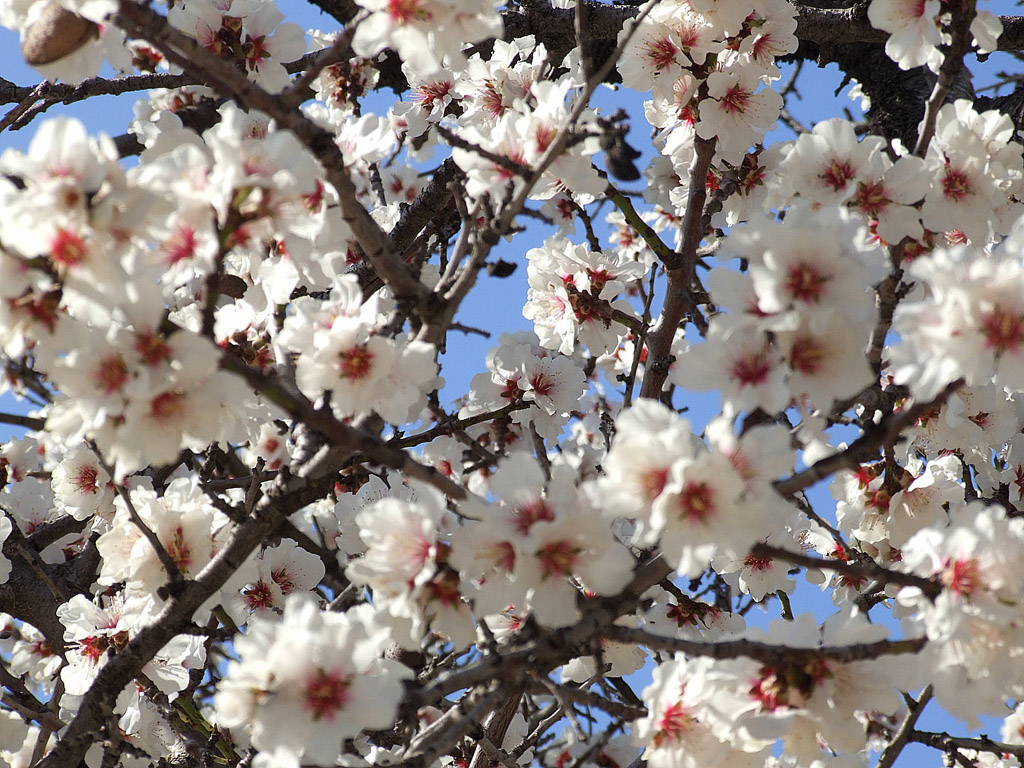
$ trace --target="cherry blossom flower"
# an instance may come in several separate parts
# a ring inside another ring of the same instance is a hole
[[[654,768],[711,768],[722,765],[745,767],[763,762],[764,756],[746,755],[733,749],[715,734],[702,713],[701,704],[706,694],[701,673],[706,667],[703,659],[689,661],[679,654],[674,660],[658,665],[654,671],[653,682],[641,693],[648,708],[648,715],[633,723],[634,741],[646,747],[642,757]]]
[[[638,671],[643,667],[648,655],[642,648],[635,645],[603,640],[601,644],[600,658],[608,670],[605,674],[613,676],[625,676]],[[574,659],[561,668],[562,680],[568,680],[582,684],[591,679],[597,671],[598,659],[596,655]],[[636,626],[637,620],[633,617],[625,617],[616,622],[623,626]]]
[[[293,760],[324,766],[335,765],[344,741],[355,737],[365,729],[384,729],[392,725],[409,670],[398,662],[381,657],[386,638],[379,629],[353,615],[320,611],[313,599],[297,594],[288,597],[282,619],[253,618],[248,633],[234,639],[239,660],[231,661],[215,695],[214,704],[220,725],[248,733],[257,750],[284,750]]]
[[[783,104],[779,94],[769,89],[757,89],[761,82],[755,72],[744,68],[712,72],[707,79],[709,97],[700,103],[700,119],[696,126],[697,135],[705,139],[717,138],[716,156],[729,163],[739,164],[750,146],[758,142],[765,133],[773,129]]]
[[[984,244],[991,240],[991,228],[992,211],[997,207],[999,194],[995,181],[987,173],[987,156],[982,143],[974,134],[964,133],[955,147],[949,146],[943,150],[941,157],[933,157],[933,179],[932,188],[921,209],[923,225],[934,231],[943,231],[950,221],[957,221],[958,229],[974,242]]]
[[[469,58],[465,70],[455,83],[455,91],[465,112],[461,121],[465,125],[494,125],[512,109],[522,111],[533,106],[532,91],[533,85],[544,78],[547,55],[546,47],[531,35],[507,41],[496,39],[491,57],[485,58],[478,53]]]
[[[702,442],[692,433],[689,423],[661,404],[650,400],[639,400],[629,409],[620,413],[615,438],[604,462],[606,472],[592,495],[595,503],[611,517],[635,518],[639,526],[636,536],[638,542],[653,543],[659,531],[650,527],[651,505],[665,492],[672,465],[678,460],[693,460],[703,449]]]
[[[748,325],[729,322],[721,315],[712,320],[704,344],[690,346],[668,377],[673,384],[698,390],[719,389],[728,406],[737,410],[760,407],[769,413],[783,410],[790,404],[791,396],[785,384],[786,371],[783,365],[783,355],[764,332]]]
[[[84,520],[96,515],[108,520],[114,513],[114,493],[111,479],[97,456],[84,446],[78,446],[65,454],[59,464],[54,468],[51,479],[55,500],[75,519]]]
[[[10,618],[3,632],[9,636],[3,643],[4,650],[10,654],[9,668],[13,674],[19,677],[27,676],[29,680],[47,693],[51,693],[60,668],[63,664],[61,657],[51,646],[44,635],[36,628],[24,622],[17,624]]]
[[[76,595],[57,609],[57,616],[65,628],[64,640],[67,645],[67,665],[60,669],[64,692],[60,702],[62,717],[72,717],[96,675],[113,654],[124,648],[153,617],[151,602],[145,598],[126,598],[119,594],[111,598],[93,601],[83,595]],[[189,682],[188,667],[202,665],[205,655],[201,638],[179,635],[166,644],[142,669],[142,674],[167,696],[172,696],[185,688]]]
[[[789,565],[774,558],[748,554],[741,558],[734,555],[723,554],[712,557],[712,567],[734,588],[745,594],[749,594],[752,600],[759,603],[769,595],[781,592],[792,593],[796,587],[796,583],[789,575]],[[797,545],[793,536],[773,533],[766,538],[765,544],[790,548]]]
[[[408,623],[409,638],[398,640],[414,648],[428,628],[451,639],[457,647],[463,647],[473,640],[473,621],[461,594],[459,574],[446,564],[451,550],[440,529],[444,515],[443,503],[438,492],[424,488],[417,493],[417,501],[412,503],[389,499],[382,499],[358,513],[355,518],[361,540],[367,545],[363,557],[350,561],[346,573],[353,582],[370,586],[382,610],[399,620],[399,626]]]
[[[288,84],[288,76],[284,65],[300,57],[306,50],[305,35],[301,27],[292,23],[283,23],[284,16],[273,2],[248,3],[243,0],[216,3],[209,0],[191,0],[187,4],[173,6],[168,16],[171,23],[197,39],[202,46],[216,55],[238,62],[252,79],[271,92],[282,91]]]
[[[870,136],[858,141],[851,123],[838,117],[816,124],[811,132],[800,135],[780,165],[777,179],[783,180],[789,195],[799,195],[814,206],[837,204],[847,201],[855,191],[859,180],[871,168],[880,162],[879,157],[885,148],[885,142],[879,137]]]
[[[992,110],[978,114],[968,100],[960,99],[939,109],[936,121],[936,133],[926,158],[933,175],[932,189],[922,208],[922,216],[927,226],[935,231],[942,231],[947,227],[936,218],[929,223],[927,212],[944,211],[949,215],[954,207],[966,226],[957,228],[976,243],[986,242],[992,232],[1009,233],[1016,216],[1008,213],[1007,198],[1015,195],[1024,177],[1024,162],[1020,148],[1010,141],[1013,129],[1006,116]],[[990,200],[992,211],[983,211],[981,200]],[[984,172],[979,176],[978,169],[984,167]]]
[[[282,612],[287,598],[290,594],[313,590],[324,576],[325,566],[319,557],[300,548],[293,539],[283,539],[279,545],[265,549],[254,562],[256,577],[242,589],[234,606],[224,606],[229,611],[236,607],[231,616],[237,624],[245,623],[251,614],[259,616]]]
[[[756,11],[744,19],[740,34],[741,40],[737,53],[745,60],[743,64],[762,68],[762,79],[767,83],[782,76],[775,63],[776,58],[795,51],[798,45],[796,34],[797,22],[794,5],[784,0],[763,0],[756,4]],[[712,19],[715,6],[711,6]]]
[[[762,220],[748,224],[721,256],[741,255],[751,260],[750,274],[757,299],[757,310],[765,316],[764,326],[784,330],[805,319],[812,323],[824,322],[827,316],[840,317],[854,329],[859,327],[866,337],[870,331],[869,323],[874,315],[874,301],[871,292],[858,287],[881,279],[884,268],[883,254],[869,243],[862,224],[839,207],[816,209],[795,205],[788,210],[786,219],[781,222]],[[842,233],[836,237],[824,238],[826,232]]]
[[[930,294],[900,308],[893,327],[906,338],[894,349],[895,377],[900,384],[914,378],[913,389],[923,397],[931,397],[947,384],[961,376],[970,384],[984,384],[994,375],[998,384],[1019,392],[1024,386],[1024,304],[1018,286],[1024,278],[1024,268],[1014,256],[1015,239],[1007,239],[990,260],[968,260],[962,247],[954,251],[936,251],[928,258],[917,260],[910,270],[928,285]],[[913,351],[924,356],[914,362],[907,358]]]
[[[935,21],[941,7],[937,0],[873,0],[868,8],[868,17],[873,27],[891,33],[886,42],[886,54],[905,70],[926,64],[936,72],[942,59],[937,47],[941,41],[941,32]]]
[[[37,477],[26,477],[20,481],[7,485],[0,493],[0,501],[6,513],[5,518],[14,522],[23,534],[30,535],[42,526],[62,516],[62,511],[56,507],[52,491],[47,481]],[[58,562],[64,560],[63,555],[54,553]]]
[[[923,233],[920,211],[913,205],[924,198],[930,187],[926,163],[921,159],[911,156],[902,156],[890,167],[884,162],[867,170],[857,182],[856,189],[849,203],[850,208],[867,217],[872,223],[873,231],[887,243],[898,243],[905,237],[920,239]]]
[[[636,315],[629,302],[615,299],[630,281],[641,279],[647,270],[644,264],[590,251],[586,246],[576,245],[564,241],[548,240],[544,247],[528,251],[530,288],[523,315],[533,320],[541,345],[568,355],[573,351],[577,339],[595,353],[606,352],[617,344],[623,325],[609,317],[614,310],[631,317]]]
[[[835,313],[819,323],[808,321],[792,330],[779,332],[778,340],[791,373],[787,378],[789,389],[796,398],[807,398],[819,408],[828,408],[832,401],[855,395],[872,382],[874,375],[863,353],[871,337],[869,329],[852,323],[840,313]]]
[[[686,44],[680,34],[683,30],[684,19],[688,10],[683,3],[666,3],[648,15],[631,38],[617,64],[625,86],[640,91],[647,91],[660,79],[675,83],[691,60],[684,48]],[[627,26],[619,34],[620,42],[632,32]],[[697,14],[690,11],[688,16],[700,18]],[[680,23],[677,29],[675,23],[678,19]]]
[[[194,577],[212,559],[218,544],[228,533],[227,518],[213,508],[203,494],[196,478],[180,478],[173,481],[161,496],[141,485],[130,492],[129,497],[131,505],[138,517],[156,537],[175,566],[184,577]],[[129,592],[152,596],[168,581],[168,576],[153,547],[131,516],[127,501],[121,496],[114,501],[117,510],[110,529],[99,538],[97,546],[103,558],[103,566],[98,582],[108,585],[126,581]]]
[[[578,591],[568,580],[571,576],[580,580],[585,589],[602,596],[611,596],[619,593],[629,582],[634,562],[632,555],[614,539],[605,521],[586,507],[575,509],[558,509],[552,520],[540,519],[531,525],[525,537],[518,542],[514,580],[529,590],[527,603],[538,622],[545,626],[569,626],[580,617],[576,602]]]
[[[359,4],[371,13],[358,25],[352,43],[354,51],[364,56],[372,56],[387,47],[393,48],[420,73],[425,76],[444,66],[445,61],[452,65],[461,65],[465,60],[461,52],[462,46],[488,38],[501,36],[502,24],[492,0],[475,0],[471,3],[448,0],[402,0],[396,3],[385,0],[363,0]]]
[[[907,570],[938,579],[946,588],[932,601],[914,587],[905,587],[898,596],[900,603],[912,609],[915,615],[909,621],[912,627],[924,629],[930,641],[929,648],[935,662],[928,667],[938,700],[951,712],[971,722],[981,713],[996,713],[1000,707],[999,690],[1009,682],[1019,686],[1019,675],[1001,656],[1009,635],[1016,632],[1021,596],[1019,582],[1013,575],[1013,564],[1024,550],[1024,521],[1007,518],[1003,509],[976,502],[953,509],[947,529],[925,528],[916,533],[903,548],[903,561]],[[974,695],[970,701],[958,699],[965,684],[971,687]]]
[[[406,422],[412,412],[418,412],[425,388],[434,381],[437,371],[433,348],[423,342],[395,340],[374,333],[377,322],[377,301],[362,303],[356,279],[352,276],[338,276],[329,301],[324,302],[310,301],[298,303],[296,314],[287,318],[276,343],[289,350],[299,352],[296,368],[296,380],[301,390],[314,400],[326,391],[331,392],[331,407],[340,418],[375,411],[386,420],[396,423]]]
[[[511,405],[521,405],[533,403],[534,407],[514,411],[509,415],[514,424],[532,425],[542,437],[556,439],[561,433],[569,419],[569,414],[577,408],[585,388],[585,375],[576,361],[543,348],[535,335],[525,334],[502,335],[502,344],[488,354],[487,366],[490,373],[481,373],[473,378],[467,405],[460,410],[460,419]]]
[[[434,575],[436,560],[441,510],[437,504],[410,504],[392,499],[383,499],[357,514],[356,522],[360,529],[360,538],[366,543],[367,551],[364,557],[351,563],[348,568],[349,576],[360,583],[369,585],[385,596],[397,596],[423,584]]]
[[[716,553],[734,553],[742,556],[764,533],[764,523],[749,505],[741,504],[743,483],[726,457],[718,452],[706,452],[692,459],[681,459],[673,463],[663,492],[652,504],[651,526],[660,533],[660,543],[667,561],[679,574],[694,577],[704,569]]]

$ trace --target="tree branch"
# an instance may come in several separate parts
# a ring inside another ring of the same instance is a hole
[[[338,452],[322,451],[304,467],[298,476],[280,477],[249,520],[237,527],[224,547],[193,581],[186,581],[180,591],[171,597],[150,625],[145,627],[99,671],[92,685],[82,699],[78,713],[54,748],[39,764],[39,768],[62,768],[78,764],[104,724],[107,714],[120,692],[139,675],[142,669],[185,625],[189,624],[195,611],[219,590],[226,581],[238,570],[253,551],[265,541],[288,515],[325,495],[333,486],[335,473],[346,457]]]
[[[716,140],[697,137],[695,141],[696,152],[689,172],[689,191],[682,226],[682,243],[679,253],[683,260],[679,267],[667,271],[668,283],[666,296],[659,321],[647,336],[648,358],[649,364],[646,370],[640,392],[641,397],[655,399],[659,398],[671,365],[670,350],[677,330],[686,313],[693,308],[692,285],[696,275],[696,252],[703,235],[703,216],[706,199],[707,175],[714,155]]]
[[[949,396],[963,385],[963,380],[959,379],[949,384],[934,400],[923,403],[916,403],[890,416],[874,428],[867,430],[856,440],[845,449],[818,461],[810,467],[774,485],[776,489],[783,497],[788,497],[843,469],[851,469],[876,456],[880,447],[894,443],[899,437],[903,430],[912,425],[924,414],[945,402]]]
[[[453,499],[465,498],[466,490],[432,468],[418,463],[403,451],[372,435],[347,425],[336,419],[328,407],[315,408],[304,396],[288,387],[276,376],[250,367],[242,360],[229,353],[224,353],[221,358],[221,368],[244,378],[257,391],[282,408],[294,418],[327,437],[335,447],[348,451],[350,455],[358,453],[372,461],[433,485]]]
[[[893,739],[886,747],[875,768],[891,768],[910,739],[917,721],[923,712],[925,707],[932,697],[932,685],[927,685],[916,701],[912,702],[907,715]]]
[[[836,559],[826,559],[793,552],[760,542],[751,548],[751,554],[756,557],[772,558],[804,567],[836,572],[856,579],[871,580],[917,588],[930,598],[936,597],[942,590],[942,585],[935,580],[914,574],[891,570],[877,564],[870,560],[853,562]]]
[[[121,0],[115,20],[127,33],[146,39],[170,60],[191,72],[202,75],[209,85],[248,108],[259,110],[277,121],[278,125],[293,132],[299,140],[321,162],[327,179],[338,193],[343,217],[351,229],[370,264],[400,302],[406,301],[420,313],[426,313],[434,299],[433,293],[415,277],[395,250],[386,234],[357,199],[355,186],[349,174],[342,154],[332,135],[296,109],[290,109],[277,95],[271,94],[249,80],[228,62],[209,52],[194,40],[170,26],[165,17],[130,0]]]
[[[873,659],[888,655],[896,655],[920,652],[927,642],[927,637],[922,637],[899,640],[887,640],[838,646],[798,647],[773,645],[745,639],[715,642],[705,642],[652,634],[641,629],[611,625],[602,632],[604,638],[618,642],[645,646],[651,649],[684,653],[691,656],[700,656],[718,659],[749,658],[766,663],[780,663],[808,657],[845,663]]]

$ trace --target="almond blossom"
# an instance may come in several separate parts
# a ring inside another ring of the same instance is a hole
[[[738,164],[751,145],[757,143],[764,134],[775,126],[783,99],[772,89],[758,89],[760,82],[756,74],[745,68],[710,73],[707,79],[709,98],[701,102],[699,110],[700,119],[696,126],[697,135],[706,139],[717,137],[716,155],[724,161]]]
[[[173,7],[168,17],[171,23],[197,39],[204,48],[215,54],[238,62],[252,79],[268,90],[278,93],[288,85],[288,79],[284,65],[300,57],[305,51],[304,33],[297,24],[283,23],[284,17],[274,2],[247,3],[240,0],[225,2],[211,2],[207,0],[191,0],[187,3]]]
[[[779,166],[779,179],[784,179],[789,195],[799,194],[811,204],[816,206],[842,203],[848,200],[867,171],[882,162],[879,156],[884,150],[885,142],[878,137],[867,137],[858,142],[851,122],[836,118],[816,124],[811,132],[800,136]]]
[[[937,48],[941,41],[941,34],[935,19],[941,9],[938,0],[873,0],[868,8],[868,17],[873,27],[892,33],[886,42],[886,54],[904,69],[909,69],[926,64],[935,71],[941,58]]]
[[[744,755],[716,736],[701,711],[700,705],[705,694],[701,673],[707,666],[700,660],[689,662],[681,654],[673,661],[657,666],[652,684],[642,692],[645,700],[649,701],[649,715],[635,723],[634,739],[646,747],[643,756],[649,764],[658,768],[696,768],[700,766],[753,766],[764,760],[755,755]]]
[[[129,593],[154,597],[169,577],[154,548],[133,516],[151,531],[182,576],[198,574],[212,558],[218,545],[229,532],[227,519],[206,502],[195,478],[179,478],[171,483],[161,497],[141,484],[130,493],[115,500],[117,510],[110,529],[97,540],[97,547],[105,559],[99,582],[105,584],[125,583]]]
[[[531,290],[522,314],[533,321],[542,345],[568,355],[573,350],[577,339],[592,351],[599,354],[611,348],[624,326],[609,316],[616,310],[630,316],[635,313],[627,302],[614,300],[630,281],[640,279],[647,272],[644,264],[590,251],[584,246],[576,246],[564,241],[548,241],[543,248],[531,250],[528,254]]]
[[[408,670],[397,662],[381,657],[386,636],[381,631],[354,616],[321,611],[313,600],[295,594],[287,600],[282,619],[253,619],[248,633],[235,639],[239,659],[231,661],[214,701],[219,722],[226,727],[248,732],[254,746],[262,750],[282,749],[292,760],[327,766],[337,761],[344,740],[356,737],[364,729],[384,729],[392,724]]]
[[[127,598],[119,594],[111,598],[93,601],[82,595],[76,595],[58,609],[57,615],[64,627],[64,641],[69,644],[68,663],[61,670],[60,676],[64,691],[60,701],[62,717],[73,715],[96,675],[112,655],[124,648],[137,632],[153,619],[150,603],[143,598]],[[143,668],[142,673],[164,694],[170,696],[184,689],[189,682],[188,667],[202,664],[206,653],[197,638],[181,635],[170,641]]]
[[[1019,262],[1009,255],[1016,246],[1008,239],[992,259],[968,262],[962,249],[949,252],[940,251],[912,266],[914,273],[928,285],[929,294],[902,307],[895,324],[897,331],[905,328],[906,341],[896,349],[896,378],[902,382],[915,376],[914,389],[926,397],[958,377],[965,377],[968,384],[982,384],[994,376],[999,384],[1015,392],[1024,387],[1024,364],[1021,345],[1024,340],[1024,308],[1017,285],[1024,274]],[[930,350],[930,359],[913,364],[906,356],[911,349]],[[915,321],[915,327],[912,331],[904,324]]]
[[[908,569],[935,577],[947,588],[932,602],[911,586],[900,591],[899,601],[913,611],[907,622],[925,630],[931,642],[928,648],[943,672],[931,675],[937,696],[952,713],[972,721],[979,712],[996,712],[999,687],[1017,688],[1022,684],[1011,667],[999,659],[1006,634],[1016,632],[1020,596],[1017,581],[1009,573],[1024,542],[1021,520],[1008,520],[1003,509],[975,504],[953,508],[949,526],[943,529],[931,528],[920,530],[904,547],[904,563]],[[976,694],[970,702],[958,702],[959,690],[968,682]],[[998,686],[993,676],[1001,678]]]
[[[494,4],[488,0],[476,0],[471,4],[452,2],[448,0],[402,0],[398,2],[386,2],[382,0],[364,0],[359,4],[371,13],[359,24],[353,39],[353,47],[360,55],[371,56],[386,47],[393,47],[423,75],[431,74],[446,62],[456,65],[464,61],[461,51],[462,46],[489,37],[500,37],[502,24],[494,9]]]
[[[256,578],[242,589],[237,602],[241,610],[236,610],[236,623],[241,624],[248,620],[248,614],[265,615],[270,612],[281,613],[288,595],[314,589],[324,576],[325,566],[318,557],[298,547],[294,540],[284,538],[279,545],[265,549],[255,561]]]

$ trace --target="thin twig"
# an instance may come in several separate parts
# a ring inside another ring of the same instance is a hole
[[[868,559],[854,562],[837,559],[828,559],[810,556],[763,543],[760,543],[751,548],[751,554],[756,557],[772,558],[809,568],[833,571],[857,579],[869,580],[873,579],[881,582],[917,588],[931,599],[942,592],[942,584],[932,579],[914,574],[891,570],[879,565]]]
[[[903,749],[909,742],[915,726],[926,705],[933,695],[933,687],[929,684],[924,689],[918,698],[909,708],[907,715],[893,739],[886,747],[879,759],[876,768],[892,768]]]
[[[975,0],[963,0],[945,5],[951,14],[950,29],[953,38],[945,53],[934,87],[926,105],[925,115],[913,153],[917,157],[924,157],[934,134],[938,112],[944,103],[951,87],[963,68],[963,60],[973,41],[973,34],[970,28],[975,16]]]
[[[912,425],[924,414],[945,402],[949,396],[963,385],[963,380],[959,379],[946,386],[933,400],[923,403],[916,403],[893,414],[876,427],[865,432],[845,449],[818,461],[810,467],[776,484],[775,488],[783,497],[788,497],[843,469],[853,469],[862,462],[877,456],[880,448],[897,440],[904,429]]]

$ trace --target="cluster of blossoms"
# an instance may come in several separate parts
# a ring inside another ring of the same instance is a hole
[[[643,194],[620,191],[615,181],[641,178],[622,118],[591,107],[595,52],[505,31],[502,19],[537,12],[537,2],[504,11],[492,0],[358,0],[342,33],[303,32],[270,0],[178,0],[162,16],[123,0],[0,0],[0,23],[19,31],[25,55],[45,76],[79,82],[106,61],[119,72],[158,72],[165,85],[212,72],[209,84],[153,92],[137,104],[130,134],[116,141],[64,116],[42,122],[28,149],[0,154],[0,388],[32,403],[29,416],[0,415],[31,432],[0,445],[0,761],[19,766],[45,760],[129,768],[194,761],[263,767],[406,765],[447,768],[481,764],[622,768],[639,756],[654,768],[856,767],[900,740],[929,696],[962,721],[1003,715],[1006,755],[1024,740],[1020,567],[1024,559],[1024,158],[1010,118],[962,99],[926,111],[915,151],[839,118],[820,122],[791,141],[763,146],[784,105],[777,57],[797,54],[797,6],[785,0],[668,0],[645,7],[540,5],[583,38],[590,13],[636,17],[608,39],[623,87],[643,93],[654,149]],[[477,279],[508,264],[486,260],[529,214],[552,231],[509,257],[525,264],[521,314],[534,329],[504,334],[482,361],[460,353],[460,304]],[[897,65],[940,67],[956,10],[934,1],[872,0],[867,13]],[[719,393],[713,419],[674,406],[679,391]],[[409,97],[375,114],[370,91],[404,78]],[[799,610],[798,569],[836,608]],[[969,27],[979,51],[994,49],[998,25],[982,11]],[[1009,768],[1019,763],[975,739],[975,763]],[[620,719],[606,734],[576,721],[589,706]],[[804,489],[830,476],[834,515]],[[456,404],[441,377],[461,358],[480,367],[452,377]],[[118,25],[162,31],[129,43]],[[779,604],[782,620],[756,618]]]
[[[830,408],[832,400],[854,395],[872,382],[872,373],[863,354],[873,327],[873,298],[870,286],[882,276],[884,254],[869,242],[863,228],[841,208],[813,209],[793,206],[783,222],[757,218],[738,230],[718,254],[722,259],[740,257],[750,262],[746,274],[719,267],[709,275],[709,285],[716,304],[731,311],[712,318],[704,344],[691,346],[671,374],[673,383],[697,389],[722,390],[725,406],[737,412],[758,406],[769,413],[786,409],[791,403],[808,412]],[[721,347],[726,340],[729,346],[723,355]]]
[[[417,340],[403,342],[377,332],[387,311],[382,312],[376,299],[364,302],[357,278],[353,276],[338,276],[327,300],[323,301],[301,297],[293,303],[294,314],[288,317],[275,341],[286,354],[299,353],[295,363],[297,384],[306,395],[315,400],[325,391],[330,393],[332,410],[340,417],[348,417],[373,411],[389,422],[399,424],[407,422],[419,412],[424,393],[433,389],[437,371],[433,347]]]
[[[459,418],[469,418],[510,406],[519,406],[511,415],[511,423],[520,429],[526,425],[545,438],[557,439],[569,422],[571,414],[579,404],[586,388],[586,376],[579,362],[571,357],[555,354],[538,344],[536,337],[526,333],[502,336],[502,344],[490,352],[487,359],[487,372],[474,376],[468,401],[459,413]]]
[[[743,165],[748,150],[774,128],[783,104],[782,97],[768,86],[780,76],[774,59],[797,48],[795,6],[771,0],[762,3],[660,2],[635,30],[623,29],[619,39],[627,44],[618,67],[625,85],[639,91],[651,90],[653,99],[645,104],[645,113],[656,132],[655,144],[663,157],[645,172],[650,183],[648,201],[667,211],[682,210],[688,197],[689,172],[698,140],[714,140],[717,173]],[[670,184],[658,183],[666,176],[676,180]]]
[[[906,337],[897,351],[896,381],[911,384],[914,392],[924,397],[934,396],[944,384],[961,377],[970,385],[983,385],[991,382],[1010,394],[1024,391],[1024,300],[1021,293],[1024,277],[1019,255],[1020,235],[1009,236],[985,259],[969,258],[964,247],[936,252],[914,262],[910,271],[919,282],[918,294],[899,308],[894,328]]]
[[[782,739],[785,752],[799,765],[812,765],[821,759],[822,746],[838,755],[863,745],[863,726],[854,715],[858,712],[894,712],[900,707],[897,689],[915,687],[911,671],[893,659],[869,662],[839,662],[795,654],[789,659],[759,661],[748,659],[716,663],[708,658],[689,659],[681,655],[655,669],[653,683],[642,693],[650,714],[636,723],[637,732],[648,746],[643,756],[654,766],[765,766],[771,744]],[[820,626],[808,614],[791,621],[773,621],[766,630],[746,633],[750,638],[795,649],[810,649],[822,645],[869,643],[885,637],[886,629],[870,623],[863,615],[837,613]]]
[[[640,401],[618,418],[615,442],[603,463],[607,474],[598,483],[593,496],[610,517],[625,517],[635,525],[634,542],[647,546],[659,544],[668,563],[681,575],[699,576],[714,558],[722,564],[722,572],[739,570],[752,544],[767,537],[771,510],[778,516],[774,522],[781,530],[788,515],[787,506],[768,484],[775,473],[792,465],[791,452],[773,428],[753,430],[737,443],[731,435],[717,434],[721,441],[711,451],[690,431],[690,425],[669,409],[653,402]]]
[[[868,8],[868,17],[873,27],[890,33],[885,48],[886,54],[904,70],[925,65],[937,72],[943,58],[938,46],[951,42],[950,32],[942,27],[942,23],[948,15],[949,10],[936,0],[913,1],[903,0],[872,0]],[[997,50],[997,40],[1002,30],[1001,22],[989,11],[979,8],[971,21],[969,30],[974,43],[982,53]]]
[[[310,764],[327,766],[335,764],[343,741],[357,737],[363,729],[384,729],[391,725],[402,694],[402,681],[410,671],[398,662],[380,657],[380,648],[387,640],[387,631],[374,626],[372,611],[354,611],[344,615],[321,611],[314,602],[296,595],[288,600],[280,617],[252,620],[249,632],[235,641],[239,660],[230,664],[215,699],[218,722],[240,734],[261,751],[262,765]]]
[[[523,316],[533,320],[542,345],[570,356],[578,343],[582,344],[595,356],[611,350],[619,343],[624,323],[637,320],[634,309],[628,301],[615,299],[633,283],[642,279],[647,272],[647,265],[629,256],[607,255],[589,250],[586,245],[575,245],[566,241],[549,240],[540,248],[527,252],[530,287]],[[616,310],[624,320],[613,315]]]

